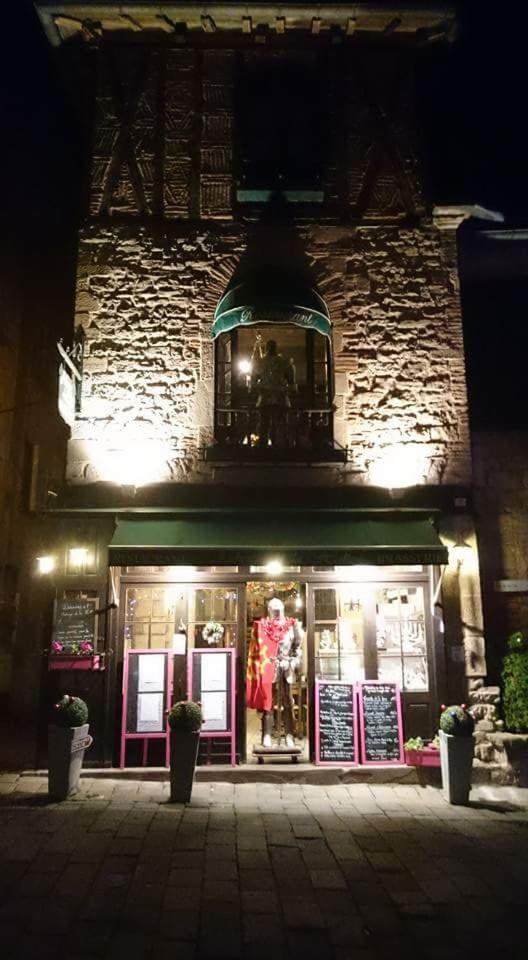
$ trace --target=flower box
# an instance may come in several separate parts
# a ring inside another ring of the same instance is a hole
[[[433,767],[440,767],[441,763],[439,749],[434,747],[425,747],[420,750],[405,750],[405,763],[410,766]]]
[[[100,671],[105,669],[104,654],[74,655],[69,655],[51,654],[48,659],[48,670],[91,671]]]

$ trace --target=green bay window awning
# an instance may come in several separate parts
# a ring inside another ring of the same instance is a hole
[[[363,517],[361,513],[330,511],[299,512],[257,511],[249,514],[229,511],[183,514],[165,519],[119,519],[109,547],[110,565],[161,565],[258,564],[278,559],[285,564],[314,565],[352,565],[443,564],[447,562],[447,550],[439,539],[430,518]]]
[[[327,337],[331,336],[331,325],[327,307],[322,297],[312,288],[297,280],[293,281],[289,278],[273,273],[238,285],[228,290],[220,300],[215,311],[211,336],[214,340],[222,333],[228,332],[239,326],[250,326],[260,324],[291,324],[315,331]]]

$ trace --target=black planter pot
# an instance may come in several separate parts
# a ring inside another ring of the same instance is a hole
[[[50,797],[56,800],[63,800],[77,792],[85,751],[91,744],[92,740],[88,733],[90,724],[65,728],[50,724],[48,728],[48,790]]]
[[[170,801],[184,803],[190,801],[191,797],[194,775],[198,752],[199,742],[199,732],[192,732],[172,731],[170,735]]]

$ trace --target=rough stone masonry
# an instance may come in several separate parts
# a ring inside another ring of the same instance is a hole
[[[157,481],[205,481],[211,474],[200,453],[213,439],[213,346],[210,336],[214,310],[247,246],[245,225],[209,223],[198,229],[187,225],[88,225],[80,237],[76,323],[84,326],[86,341],[82,406],[70,440],[68,478],[75,484],[111,479],[113,457],[118,461],[128,450],[149,458]],[[349,464],[335,470],[336,482],[373,483],[373,467],[385,451],[403,446],[412,452],[422,471],[417,483],[468,483],[470,475],[467,404],[454,231],[440,231],[430,220],[416,228],[307,225],[297,229],[320,291],[328,306],[333,327],[333,350],[336,388],[335,435],[350,450]]]

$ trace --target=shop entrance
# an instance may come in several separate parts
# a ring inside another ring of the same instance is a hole
[[[164,651],[170,658],[171,700],[187,698],[187,666],[190,650],[228,648],[236,652],[236,745],[238,762],[258,763],[264,735],[273,749],[295,744],[298,762],[314,760],[314,680],[357,682],[370,679],[397,683],[402,692],[405,737],[432,735],[439,699],[438,680],[444,657],[441,630],[436,630],[430,606],[436,572],[433,567],[350,567],[330,568],[289,567],[272,577],[268,567],[131,567],[113,571],[121,580],[117,651],[117,680],[125,669],[128,655],[135,651]],[[281,616],[295,625],[295,650],[283,653],[280,677],[275,669],[268,666],[269,702],[247,700],[248,665],[252,658],[252,643],[265,628],[271,600],[278,601]],[[127,744],[126,765],[163,762],[163,743],[153,743],[146,752],[140,738]],[[201,744],[199,763],[226,762],[226,741],[211,738]]]

